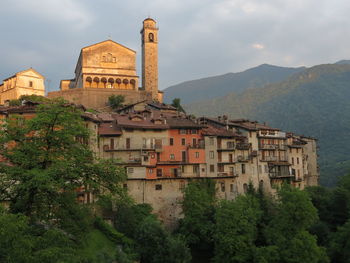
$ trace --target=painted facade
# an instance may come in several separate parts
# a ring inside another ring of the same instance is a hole
[[[2,84],[0,84],[0,105],[4,105],[11,100],[19,99],[22,95],[32,95],[45,96],[45,89],[44,78],[41,74],[34,70],[35,69],[30,68],[30,69],[19,72],[12,76],[4,80]]]

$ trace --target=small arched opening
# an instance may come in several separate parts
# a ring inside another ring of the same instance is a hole
[[[102,78],[101,79],[102,87],[105,88],[106,88],[107,79],[104,77]]]
[[[92,78],[91,77],[87,77],[85,81],[86,81],[86,86],[90,88],[92,84]]]
[[[113,78],[109,78],[108,81],[107,88],[113,88],[114,84],[114,82],[115,82]]]
[[[136,84],[136,81],[133,79],[130,80],[131,87],[134,91],[136,87],[135,88]]]
[[[96,76],[93,80],[92,87],[94,88],[98,88],[100,81],[101,80],[97,77]]]
[[[123,79],[123,84],[125,85],[125,89],[128,89],[129,80],[127,79]]]
[[[149,35],[149,42],[154,42],[154,34],[153,33],[149,33],[148,37]]]

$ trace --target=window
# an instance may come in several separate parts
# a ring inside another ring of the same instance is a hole
[[[162,177],[162,169],[158,169],[156,170],[157,174],[157,177]]]
[[[209,145],[214,145],[214,137],[210,137],[209,140]]]
[[[162,190],[162,185],[160,184],[156,184],[155,186],[155,190]]]
[[[230,192],[234,192],[234,185],[232,184],[230,184]]]
[[[199,172],[199,166],[195,165],[193,167],[193,172],[194,174],[198,174]]]
[[[182,151],[182,162],[186,162],[187,160],[187,156],[186,151]]]
[[[33,81],[29,81],[29,87],[33,87]]]
[[[192,143],[193,147],[196,147],[197,145],[197,139],[195,138],[193,138]]]
[[[294,166],[294,157],[292,157],[292,163]]]
[[[227,142],[227,148],[230,149],[234,148],[234,142]]]
[[[195,157],[198,158],[199,158],[199,152],[195,152]]]
[[[150,42],[154,42],[154,34],[153,33],[149,33],[149,40]]]
[[[174,138],[170,138],[169,141],[169,145],[173,146],[174,144]]]
[[[126,138],[126,149],[130,149],[131,141],[131,139],[130,138]]]
[[[191,130],[191,134],[197,134],[197,130]]]
[[[170,154],[170,159],[173,160],[175,159],[175,155],[174,154]]]
[[[129,174],[133,174],[134,172],[134,168],[127,168],[127,173]]]
[[[111,150],[114,149],[114,139],[110,139],[110,148]]]
[[[210,151],[209,153],[209,157],[210,159],[214,159],[214,151]]]
[[[215,172],[215,166],[214,165],[210,165],[210,171],[211,173]]]
[[[127,189],[127,184],[123,184],[123,188],[126,189]]]
[[[151,168],[148,170],[149,174],[152,174],[153,173],[153,169]]]
[[[224,192],[225,192],[225,183],[223,182],[219,183],[221,184],[221,191]]]
[[[295,158],[297,159],[297,164],[299,164],[299,157]]]
[[[146,148],[147,148],[147,139],[145,138],[141,139],[143,140],[143,146],[141,147]]]
[[[245,174],[246,170],[245,164],[241,164],[242,175],[243,174]]]
[[[149,157],[148,156],[144,156],[143,158],[144,162],[148,162],[149,161]]]
[[[181,172],[184,173],[185,173],[185,166],[181,166]]]
[[[186,145],[186,140],[187,139],[183,138],[182,137],[181,142],[182,145]]]
[[[186,134],[186,129],[180,129],[179,132],[181,134]]]

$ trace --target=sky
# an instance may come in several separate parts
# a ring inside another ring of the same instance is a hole
[[[156,20],[159,28],[159,84],[161,89],[189,80],[233,72],[238,72],[265,63],[288,67],[311,66],[350,58],[350,1],[346,0],[151,0],[145,1],[132,0],[0,0],[0,15],[0,81],[19,71],[32,67],[45,76],[47,91],[59,90],[59,80],[74,77],[74,70],[81,48],[110,38],[119,43],[137,51],[138,76],[140,74],[141,48],[140,31],[144,18],[151,17]]]

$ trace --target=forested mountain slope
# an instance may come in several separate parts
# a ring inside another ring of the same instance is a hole
[[[240,93],[231,93],[226,96],[187,105],[185,107],[188,112],[200,116],[205,115],[214,116],[226,114],[233,118],[248,118],[260,121],[285,130],[318,138],[320,148],[321,184],[332,186],[337,176],[345,173],[350,166],[350,94],[350,65],[346,63],[338,64],[329,64],[312,67],[295,74],[281,82],[267,85],[261,88],[249,89]]]
[[[261,65],[238,73],[229,73],[222,75],[184,82],[170,87],[164,90],[165,102],[169,103],[175,98],[180,98],[182,102],[186,104],[225,95],[231,92],[239,92],[251,88],[258,88],[270,83],[279,82],[285,79],[295,73],[303,70],[303,67],[297,68],[280,67],[266,64]]]

